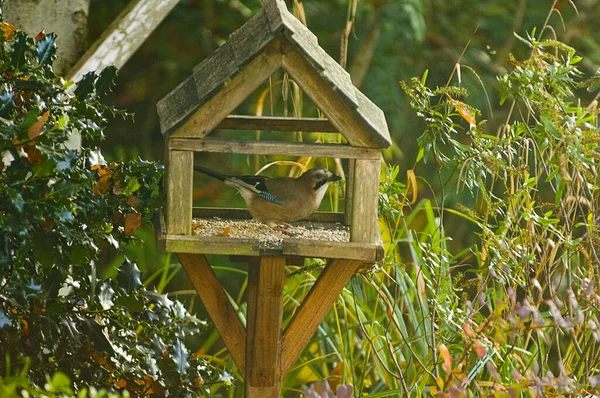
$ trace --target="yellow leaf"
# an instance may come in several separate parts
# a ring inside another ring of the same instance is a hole
[[[194,360],[198,358],[204,354],[205,353],[205,349],[202,347],[198,350],[193,354],[192,353],[191,359]]]
[[[4,33],[5,39],[8,40],[12,39],[12,37],[17,28],[13,25],[9,23],[5,22],[0,22],[0,27]]]
[[[43,131],[44,130],[44,126],[48,119],[50,114],[50,110],[47,110],[43,115],[39,117],[37,122],[35,123],[29,128],[28,133],[29,138],[33,140],[34,139],[40,135]]]
[[[142,220],[142,214],[140,213],[128,213],[125,217],[125,235],[130,236],[141,226]]]
[[[410,186],[412,191],[412,195],[411,204],[412,204],[416,203],[418,195],[418,188],[415,174],[413,169],[409,169],[411,170],[407,170],[407,177],[409,185]]]
[[[437,377],[436,378],[436,383],[439,389],[442,390],[444,389],[444,380],[439,376]]]
[[[444,362],[442,365],[442,369],[448,374],[450,374],[452,370],[452,358],[447,347],[446,348],[445,344],[441,343],[439,346],[439,351],[442,358]]]

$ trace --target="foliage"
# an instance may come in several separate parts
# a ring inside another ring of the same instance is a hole
[[[402,85],[425,129],[418,139],[417,163],[426,163],[434,168],[433,178],[416,177],[415,170],[407,170],[404,183],[398,167],[389,165],[383,170],[380,194],[380,225],[386,248],[386,260],[351,281],[284,383],[285,394],[330,395],[340,386],[354,386],[354,396],[382,397],[401,396],[471,397],[476,396],[590,396],[600,394],[600,353],[598,271],[600,181],[598,175],[600,141],[597,101],[585,98],[598,88],[598,74],[587,76],[577,68],[585,61],[572,48],[533,30],[526,38],[518,37],[519,51],[530,52],[520,60],[510,55],[511,69],[497,78],[498,114],[503,115],[502,123],[482,121],[482,112],[470,102],[460,78],[461,58],[448,84],[430,89],[427,73]],[[284,325],[289,321],[316,278],[320,261],[290,271],[286,276]],[[244,305],[241,292],[236,300],[243,315]],[[545,25],[541,32],[551,32]]]
[[[191,355],[186,343],[190,336],[201,332],[204,324],[186,311],[182,304],[142,287],[138,265],[124,255],[116,264],[105,260],[134,238],[135,231],[143,224],[148,224],[154,212],[161,207],[163,166],[141,160],[124,163],[106,163],[97,148],[73,148],[68,140],[78,132],[87,143],[102,137],[107,113],[125,115],[99,101],[110,91],[116,75],[114,66],[97,73],[89,72],[76,85],[55,76],[51,68],[56,52],[55,35],[41,33],[32,39],[8,23],[1,22],[0,81],[0,232],[0,367],[2,396],[9,396],[20,391],[46,390],[46,396],[75,393],[79,396],[105,396],[108,391],[127,389],[132,396],[157,395],[174,394],[178,396],[194,396],[201,390],[204,380],[213,377],[214,369],[196,355]],[[92,386],[106,387],[105,392],[91,393]]]
[[[396,183],[397,167],[385,171],[381,194],[384,238],[389,242],[385,264],[354,281],[334,311],[334,317],[325,322],[310,368],[317,374],[328,357],[340,362],[342,382],[352,382],[360,395],[373,397],[400,394],[407,396],[533,396],[598,394],[600,374],[598,311],[600,297],[598,292],[599,190],[598,166],[600,145],[596,101],[586,105],[576,90],[592,89],[597,75],[587,80],[577,68],[582,59],[573,49],[555,40],[543,39],[534,31],[524,41],[532,54],[522,62],[512,58],[513,70],[498,78],[501,101],[509,107],[504,125],[495,134],[486,130],[486,121],[477,121],[478,112],[457,99],[467,94],[461,87],[427,88],[424,77],[403,85],[418,115],[424,119],[425,129],[418,142],[421,148],[417,159],[434,160],[440,180],[436,203],[426,198],[410,209],[409,192],[418,185]],[[461,222],[475,228],[476,243],[455,253],[450,249],[452,236]],[[444,188],[454,180],[457,194],[466,189],[475,199],[472,207],[453,202]]]

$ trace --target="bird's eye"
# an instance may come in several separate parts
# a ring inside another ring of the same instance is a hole
[[[317,179],[319,179],[323,178],[324,174],[323,171],[317,171],[316,175],[315,175]]]

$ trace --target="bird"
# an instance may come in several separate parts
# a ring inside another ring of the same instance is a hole
[[[297,221],[308,217],[318,209],[330,183],[342,180],[339,176],[324,168],[317,168],[309,169],[297,178],[287,177],[279,177],[271,178],[264,176],[238,176],[226,175],[208,168],[196,165],[193,169],[223,182],[227,185],[237,189],[245,201],[248,209],[253,218],[262,222],[276,230],[280,230],[292,228],[289,222]]]

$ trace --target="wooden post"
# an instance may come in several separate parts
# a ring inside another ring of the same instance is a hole
[[[193,172],[193,152],[189,151],[180,151],[167,149],[167,159],[168,167],[166,171],[167,191],[167,205],[166,209],[167,225],[167,234],[178,235],[191,235],[192,225]]]
[[[380,174],[381,158],[374,160],[355,159],[354,178],[352,201],[352,213],[351,242],[373,243],[377,243],[379,238],[378,219],[378,205]]]
[[[281,365],[281,331],[285,261],[285,257],[261,257],[258,268],[249,263],[247,299],[248,304],[246,346],[246,365],[245,396],[255,398],[279,398],[282,380]]]

